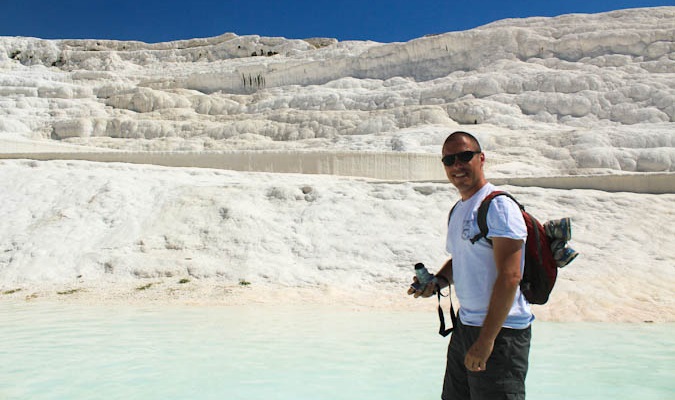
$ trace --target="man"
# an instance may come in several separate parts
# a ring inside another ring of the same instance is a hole
[[[469,241],[479,232],[476,217],[481,201],[496,188],[485,179],[484,172],[485,156],[476,138],[465,132],[455,132],[446,139],[442,149],[443,163],[447,177],[459,192],[461,199],[454,208],[449,223],[445,247],[452,256],[438,272],[436,281],[417,291],[409,290],[416,297],[428,297],[441,288],[453,284],[460,303],[458,324],[453,331],[448,351],[442,399],[524,399],[531,333],[530,325],[534,318],[529,305],[520,291],[519,286],[524,266],[524,248],[527,232],[521,212],[515,202],[505,196],[498,196],[491,203],[486,217],[492,246],[484,238],[473,244]]]

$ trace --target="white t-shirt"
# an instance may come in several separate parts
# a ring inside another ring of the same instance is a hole
[[[458,202],[452,213],[448,227],[446,249],[452,255],[453,265],[453,277],[456,293],[460,303],[459,315],[463,324],[473,326],[482,326],[487,313],[494,283],[498,275],[492,247],[486,240],[482,239],[473,244],[469,241],[480,232],[477,221],[477,211],[483,199],[490,193],[498,189],[489,183],[484,186],[468,200]],[[523,240],[523,256],[521,260],[521,275],[524,267],[525,241],[527,237],[527,229],[518,205],[506,196],[498,196],[492,200],[487,215],[488,237],[502,237]],[[507,318],[503,326],[508,328],[523,329],[530,325],[534,318],[529,305],[519,287]]]

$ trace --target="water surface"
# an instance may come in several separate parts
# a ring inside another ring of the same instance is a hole
[[[265,306],[255,307],[154,306],[140,307],[81,306],[37,303],[0,304],[0,399],[311,399],[440,399],[447,340],[437,334],[437,318],[433,310],[425,312],[366,310],[340,310],[310,306],[290,308]],[[534,323],[527,399],[673,399],[675,395],[672,373],[675,369],[675,324]]]

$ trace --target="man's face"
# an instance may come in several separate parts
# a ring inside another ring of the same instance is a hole
[[[481,188],[485,182],[483,170],[483,166],[485,158],[484,153],[474,154],[469,161],[464,162],[457,157],[452,165],[444,165],[446,175],[451,183],[458,189],[463,199],[467,199]],[[477,146],[468,138],[461,135],[457,135],[447,142],[443,148],[442,153],[443,157],[450,155],[456,155],[466,151],[474,152],[478,150]]]

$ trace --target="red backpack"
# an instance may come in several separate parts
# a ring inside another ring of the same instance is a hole
[[[477,218],[480,233],[471,239],[472,244],[483,238],[492,245],[492,241],[488,238],[487,213],[491,202],[495,197],[504,195],[513,200],[520,207],[527,229],[527,238],[525,248],[525,260],[524,271],[520,285],[520,289],[530,304],[546,304],[557,278],[558,268],[551,249],[551,240],[546,234],[543,226],[538,220],[526,211],[524,207],[509,193],[502,191],[494,191],[484,199],[478,209]]]

